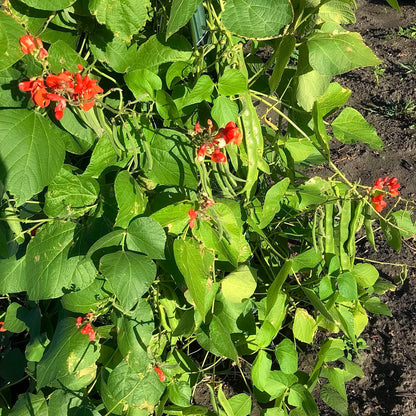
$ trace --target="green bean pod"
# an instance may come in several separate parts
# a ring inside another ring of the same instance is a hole
[[[355,207],[353,217],[350,223],[350,228],[349,237],[347,243],[347,252],[349,255],[351,263],[351,267],[353,267],[356,252],[355,237],[356,232],[358,223],[359,223],[360,217],[362,213],[364,201],[360,200]]]
[[[340,221],[339,226],[339,251],[341,267],[344,270],[350,270],[351,266],[350,257],[346,249],[345,244],[347,243],[350,234],[349,227],[351,219],[351,206],[352,204],[350,199],[347,199],[342,202]]]
[[[263,154],[263,140],[260,123],[249,93],[243,93],[241,97],[244,107],[240,120],[242,125],[244,136],[244,141],[247,154],[248,168],[245,185],[241,193],[245,192],[247,200],[250,200],[255,190],[258,174],[258,167]]]

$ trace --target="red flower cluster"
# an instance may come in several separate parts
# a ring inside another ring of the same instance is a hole
[[[71,105],[80,106],[82,110],[87,111],[93,107],[95,103],[94,99],[95,95],[103,92],[103,89],[97,85],[97,80],[90,79],[88,73],[83,77],[81,73],[83,69],[82,65],[78,65],[79,71],[75,74],[68,71],[63,71],[57,75],[53,74],[48,74],[44,82],[43,78],[33,78],[28,81],[19,82],[19,89],[22,91],[30,91],[32,99],[38,107],[48,107],[51,101],[56,102],[54,110],[55,118],[59,121],[63,116],[63,112],[65,109],[68,101]]]
[[[8,329],[4,328],[4,321],[0,321],[0,332],[6,332],[7,330]]]
[[[159,376],[159,379],[161,382],[165,381],[165,377],[166,378],[164,373],[160,368],[156,366],[155,368],[154,366],[154,369]]]
[[[205,159],[205,155],[209,155],[214,163],[223,163],[227,161],[225,154],[220,150],[231,142],[237,145],[241,144],[242,136],[238,126],[233,122],[228,122],[225,128],[220,128],[217,134],[213,135],[214,129],[215,129],[211,120],[207,120],[208,128],[208,135],[205,134],[204,143],[198,148],[196,161],[201,162]],[[205,133],[203,128],[201,128],[200,123],[196,123],[195,128],[195,133]]]
[[[195,224],[195,220],[197,219],[199,211],[197,210],[191,209],[188,211],[189,219],[189,226],[191,229],[194,228]],[[205,197],[203,201],[200,205],[200,210],[205,210],[210,206],[214,205],[215,203],[213,200]]]
[[[396,177],[393,177],[389,180],[387,176],[383,178],[379,177],[376,181],[372,189],[375,190],[383,190],[384,186],[388,185],[387,186],[389,190],[391,196],[394,197],[398,196],[400,193],[398,189],[400,186]],[[381,193],[382,194],[377,194],[371,197],[372,202],[377,212],[381,212],[383,208],[387,205],[383,198],[384,198],[385,194]]]
[[[44,47],[43,49],[43,44],[40,38],[38,37],[34,38],[30,35],[25,35],[20,38],[19,42],[21,47],[21,51],[25,54],[32,54],[33,52],[37,52],[37,55],[39,59],[43,59],[47,57],[48,53]]]
[[[84,334],[88,334],[89,338],[90,341],[94,341],[96,336],[95,332],[90,323],[88,321],[81,329],[81,333]],[[85,317],[78,316],[76,322],[76,328],[80,328],[84,322],[85,321],[91,319],[93,315],[91,313],[87,313]]]

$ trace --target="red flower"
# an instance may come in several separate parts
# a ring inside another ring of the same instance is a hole
[[[47,107],[51,101],[48,97],[48,92],[46,89],[42,78],[37,79],[33,79],[26,81],[20,82],[18,86],[21,91],[30,91],[32,99],[35,103],[37,105],[41,107]]]
[[[211,160],[216,163],[225,163],[227,159],[226,160],[226,156],[222,153],[220,149],[216,148],[213,152],[211,156]]]
[[[164,373],[163,372],[160,368],[156,366],[155,368],[154,366],[154,369],[159,376],[159,380],[162,382],[165,381],[165,377],[166,378]]]
[[[200,124],[201,123],[197,122],[194,127],[194,131],[197,133],[201,133],[203,131],[201,127],[200,128]]]
[[[384,207],[388,206],[387,205],[383,198],[384,198],[384,194],[380,194],[376,196],[372,196],[372,202],[374,205],[375,210],[380,213]]]
[[[400,193],[398,190],[399,187],[400,189],[400,183],[399,185],[398,180],[396,177],[392,177],[388,182],[387,185],[389,189],[391,196],[394,197],[398,196]]]
[[[88,323],[81,329],[81,333],[83,334],[87,334],[89,335],[89,339],[90,341],[94,341],[95,339],[95,332],[92,327],[90,323]]]
[[[102,93],[103,89],[96,84],[97,80],[90,79],[88,73],[83,79],[81,74],[77,72],[76,77],[76,84],[74,90],[74,95],[79,97],[78,98],[81,102],[81,108],[85,111],[87,111],[93,107],[95,102],[93,99],[97,93]]]
[[[25,54],[31,54],[36,47],[37,49],[37,46],[34,39],[31,35],[23,35],[19,40],[20,45],[21,47],[21,51]]]
[[[0,332],[5,332],[8,330],[2,325],[4,325],[4,321],[0,321]]]
[[[71,90],[75,87],[74,86],[73,74],[67,71],[65,71],[58,74],[59,75],[49,74],[46,78],[46,83],[49,87],[53,89],[64,90]]]
[[[225,127],[220,129],[217,136],[219,138],[224,138],[226,142],[226,144],[233,143],[237,145],[240,145],[242,141],[242,135],[240,131],[239,132],[239,127],[234,123],[235,122],[229,121]]]
[[[48,93],[48,97],[51,101],[55,101],[58,103],[57,104],[54,109],[55,117],[58,121],[59,120],[63,117],[63,111],[65,110],[66,106],[66,98],[60,95],[54,93],[50,93],[49,95]]]
[[[189,226],[191,229],[194,228],[195,224],[195,221],[197,217],[198,213],[199,212],[192,209],[191,208],[188,212],[189,217]]]

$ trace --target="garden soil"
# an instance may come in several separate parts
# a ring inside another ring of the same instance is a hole
[[[357,23],[347,29],[361,33],[365,42],[383,62],[378,68],[364,68],[355,70],[334,80],[353,91],[348,104],[358,110],[375,128],[385,144],[384,150],[376,151],[364,145],[344,145],[338,142],[332,143],[333,161],[351,179],[371,186],[379,176],[396,176],[401,184],[401,195],[405,198],[416,200],[416,9],[415,3],[401,3],[401,15],[382,1],[358,0]],[[383,237],[379,233],[376,251],[363,239],[359,245],[359,257],[374,261],[382,277],[397,284],[397,289],[384,294],[382,299],[390,308],[393,317],[371,315],[368,327],[362,335],[369,348],[360,352],[364,378],[357,378],[346,384],[351,416],[416,416],[416,268],[409,267],[406,280],[401,273],[401,267],[376,263],[381,262],[406,264],[416,266],[416,239],[405,239],[401,253],[396,253],[383,242]],[[244,386],[232,371],[224,381],[227,396],[244,391]],[[196,390],[195,403],[209,405],[209,389],[202,382]],[[317,399],[321,416],[339,415]],[[326,176],[330,173],[324,166],[314,170],[317,175]],[[251,415],[259,415],[259,410],[255,407]]]

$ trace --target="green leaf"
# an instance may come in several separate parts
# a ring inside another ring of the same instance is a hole
[[[171,96],[167,92],[163,90],[158,90],[156,93],[156,107],[158,112],[161,117],[167,121],[171,121],[175,120],[179,118],[179,112],[177,107]]]
[[[308,416],[319,416],[318,410],[315,402],[311,394],[306,387],[300,384],[294,384],[290,389],[288,399],[288,403],[293,406],[300,407],[304,412]]]
[[[248,88],[247,83],[247,79],[242,72],[236,69],[230,67],[226,67],[225,71],[218,81],[218,90],[220,94],[225,95],[234,95],[246,92]]]
[[[26,393],[19,395],[17,401],[8,415],[11,416],[34,416],[32,415],[41,416],[48,416],[48,407],[46,401],[42,392],[37,393],[39,394]]]
[[[201,0],[173,0],[171,7],[170,15],[167,27],[166,39],[174,33],[186,24],[191,18]]]
[[[380,64],[381,62],[364,43],[360,34],[353,32],[343,32],[341,33],[317,33],[309,37],[307,44],[309,55],[309,61],[312,68],[321,74],[335,76],[349,71],[356,68],[360,67]]]
[[[341,296],[348,300],[355,300],[358,298],[357,287],[357,283],[352,272],[346,271],[339,275],[337,279],[338,286],[339,292]]]
[[[327,367],[326,370],[326,375],[331,385],[334,387],[344,400],[347,400],[347,396],[345,386],[345,371],[341,369],[337,368]]]
[[[357,282],[361,287],[365,288],[373,286],[379,277],[379,273],[376,268],[372,265],[367,263],[360,263],[356,264],[355,263],[352,273],[354,277]]]
[[[59,73],[64,70],[72,72],[79,72],[77,65],[87,66],[85,65],[88,63],[65,42],[61,40],[59,40],[52,44],[47,52],[49,53],[48,60],[50,67],[50,71],[53,73]]]
[[[23,55],[19,46],[19,38],[27,33],[26,32],[23,27],[11,16],[7,14],[2,10],[0,13],[0,70],[7,69],[20,59]]]
[[[30,318],[30,311],[16,302],[12,302],[8,307],[4,320],[4,326],[7,330],[11,332],[18,333],[25,331],[28,327],[27,323]]]
[[[348,100],[351,94],[351,90],[343,87],[337,82],[331,82],[325,92],[317,98],[317,102],[320,115],[324,117],[334,110],[339,108],[343,106]]]
[[[245,265],[242,265],[236,270],[231,273],[225,278],[221,281],[221,290],[224,297],[228,302],[234,303],[238,303],[243,301],[243,299],[250,298],[253,294],[255,290],[257,285],[256,280],[256,275],[255,270]]]
[[[13,109],[0,111],[0,157],[7,172],[5,183],[6,189],[16,196],[16,205],[19,206],[43,189],[53,179],[60,169],[64,161],[65,149],[63,136],[67,134],[34,111]]]
[[[388,4],[400,13],[401,13],[401,10],[397,0],[386,0]]]
[[[140,99],[140,101],[155,100],[156,95],[156,91],[161,90],[162,88],[162,81],[157,74],[147,69],[137,69],[127,73],[124,77],[126,84],[133,94],[136,99]]]
[[[211,102],[212,100],[211,95],[214,89],[214,83],[208,75],[201,75],[198,79],[195,85],[190,92],[186,97],[186,101],[183,103],[187,106],[199,103],[203,101]]]
[[[272,363],[270,355],[264,350],[259,350],[259,351],[253,363],[251,370],[251,375],[254,386],[258,388],[259,390],[264,391],[266,386]]]
[[[26,290],[26,259],[24,256],[17,260],[13,257],[6,259],[0,259],[0,292],[4,294],[7,293],[14,293],[24,291]]]
[[[89,37],[89,44],[92,52],[97,59],[106,63],[117,72],[122,73],[134,69],[137,62],[137,57],[138,53],[135,45],[128,47],[124,41],[119,37],[111,37],[111,32],[100,29],[96,29]]]
[[[89,150],[93,144],[96,138],[94,131],[90,128],[68,107],[65,112],[64,110],[63,116],[60,121],[59,121],[63,128],[71,134],[64,137],[65,141],[65,146],[67,151],[74,154],[82,154]]]
[[[399,210],[392,213],[391,216],[394,217],[394,223],[400,228],[399,233],[405,238],[409,238],[416,237],[416,227],[413,222],[410,216],[410,212],[406,210]]]
[[[336,138],[342,142],[347,144],[360,143],[364,143],[375,149],[383,149],[383,142],[379,137],[374,127],[368,123],[358,111],[352,108],[348,107],[344,109],[332,123],[333,133]]]
[[[27,98],[26,94],[18,89],[18,83],[17,81],[21,75],[21,72],[13,67],[8,68],[0,71],[0,84],[4,86],[0,90],[0,107],[17,108],[21,108],[23,105],[22,101],[23,101],[25,97]]]
[[[313,338],[317,327],[316,323],[314,319],[305,309],[301,308],[297,308],[295,314],[293,325],[293,333],[296,338],[301,341],[307,343],[311,344],[313,342]]]
[[[225,9],[222,15],[222,20],[226,28],[232,32],[247,38],[272,38],[278,35],[285,26],[291,23],[293,15],[292,8],[290,2],[286,0],[275,0],[271,2],[268,0],[228,0],[225,5]]]
[[[238,104],[234,101],[227,97],[221,95],[213,100],[213,106],[211,112],[212,117],[218,126],[224,126],[230,121],[236,121],[238,116]]]
[[[130,174],[127,170],[120,171],[115,179],[114,188],[115,195],[119,209],[116,220],[115,225],[126,229],[130,221],[130,220],[144,212],[147,204],[147,198],[146,196],[139,186],[137,182]]]
[[[293,374],[297,371],[298,367],[298,357],[295,345],[290,339],[286,338],[280,342],[277,346],[275,350],[275,354],[277,359],[279,363],[280,369],[285,373],[289,374]]]
[[[105,281],[102,279],[95,279],[92,284],[82,290],[66,294],[61,298],[62,305],[66,310],[79,313],[87,313],[98,308],[100,305],[104,305],[108,300],[111,295],[103,289]]]
[[[21,0],[27,5],[36,9],[47,10],[56,11],[61,10],[66,8],[75,2],[75,0]]]
[[[294,257],[292,262],[293,272],[296,273],[301,270],[306,269],[312,269],[316,267],[322,260],[322,254],[320,251],[316,251],[312,248]]]
[[[238,354],[236,349],[233,343],[229,332],[218,317],[214,315],[210,324],[210,337],[212,342],[219,353],[223,356],[228,358],[232,360],[236,363],[238,363]]]
[[[196,308],[204,319],[206,314],[210,308],[209,304],[207,309],[205,300],[209,295],[213,281],[212,282],[211,269],[214,261],[214,257],[210,252],[195,244],[192,239],[176,239],[174,242],[174,256],[177,265],[184,278]]]
[[[163,228],[167,228],[167,231],[174,234],[178,234],[182,232],[189,222],[189,217],[188,213],[189,209],[194,207],[194,204],[190,203],[181,203],[179,204],[170,205],[159,210],[152,214],[151,218],[155,219]]]
[[[234,414],[234,416],[248,416],[251,414],[252,402],[250,396],[244,393],[243,393],[232,396],[228,400],[228,402]]]
[[[365,301],[363,306],[370,312],[375,314],[379,314],[386,315],[391,317],[393,315],[392,314],[389,308],[386,304],[382,303],[378,297],[372,297]]]
[[[334,22],[338,24],[351,24],[356,22],[355,14],[350,3],[339,0],[331,0],[326,3],[322,4],[319,8],[318,16],[325,22]]]
[[[99,349],[95,348],[94,344],[89,341],[88,335],[82,333],[76,326],[76,319],[68,317],[60,320],[58,324],[52,340],[37,367],[37,388],[39,389],[50,384],[54,381],[69,375],[78,376],[82,374],[82,370],[92,366],[98,358],[99,354]]]
[[[156,130],[150,143],[153,162],[153,166],[151,171],[147,173],[148,178],[157,184],[170,185],[187,186],[193,188],[197,186],[197,180],[194,171],[192,167],[193,163],[193,151],[189,144],[189,140],[182,134],[176,131],[165,129]]]
[[[397,228],[393,226],[388,222],[384,220],[380,219],[380,224],[385,238],[390,247],[391,247],[398,252],[401,250],[402,240],[400,232]],[[394,217],[393,217],[389,220],[391,221]]]
[[[227,400],[222,388],[222,384],[220,384],[218,391],[218,395],[217,395],[220,406],[221,405],[225,412],[226,416],[234,416],[233,410]]]
[[[177,381],[168,385],[168,389],[169,399],[172,403],[178,406],[185,407],[189,407],[192,394],[191,386],[187,382],[183,381]]]
[[[106,407],[112,414],[121,415],[123,410],[142,408],[142,410],[148,409],[152,413],[154,407],[158,402],[165,388],[164,384],[160,382],[157,374],[151,367],[147,373],[139,374],[133,371],[129,366],[127,362],[123,360],[111,372],[107,380],[103,380],[101,384],[101,396]]]
[[[44,213],[50,217],[71,218],[78,218],[83,215],[91,209],[96,201],[98,196],[99,188],[98,182],[94,179],[80,175],[76,175],[72,174],[70,166],[64,165],[58,174],[50,184],[45,197]]]
[[[124,309],[130,310],[134,305],[147,291],[155,279],[156,273],[156,267],[154,263],[149,257],[136,253],[125,251],[118,251],[118,252],[107,254],[100,259],[100,270],[104,276],[110,283],[117,297]]]
[[[329,406],[333,409],[337,411],[341,416],[349,416],[348,407],[348,403],[337,391],[334,387],[329,384],[324,384],[326,385],[321,386],[320,393],[321,399]]]
[[[192,49],[190,44],[183,36],[175,35],[171,37],[165,42],[163,33],[152,36],[144,43],[139,47],[134,67],[136,69],[159,67],[162,63],[181,61],[188,61],[192,55]]]
[[[281,206],[281,202],[283,197],[287,190],[290,183],[290,178],[286,178],[275,184],[267,191],[264,202],[261,221],[260,222],[259,227],[262,228],[266,227],[273,219],[275,215],[279,212]]]
[[[154,319],[152,310],[149,304],[144,299],[140,299],[138,304],[134,311],[134,315],[130,317],[123,315],[117,319],[117,327],[118,331],[117,338],[117,342],[120,352],[132,370],[138,373],[145,372],[149,365],[149,359],[147,353],[147,347],[150,342],[154,328]]]
[[[91,0],[89,4],[90,11],[96,18],[99,23],[104,24],[114,33],[115,37],[119,37],[123,40],[128,40],[144,26],[148,18],[148,11],[150,8],[150,0],[142,0],[138,2],[134,0],[126,0],[114,2],[113,0]]]
[[[131,222],[127,230],[126,243],[129,250],[142,252],[154,259],[165,259],[164,249],[165,251],[166,236],[165,232],[159,223],[155,219],[148,217],[143,217],[135,219]]]
[[[54,298],[62,296],[64,288],[69,288],[78,260],[77,258],[68,259],[68,254],[73,242],[73,235],[76,224],[69,222],[52,222],[42,226],[38,231],[36,235],[28,244],[26,255],[26,279],[27,291],[30,299],[35,300]]]

